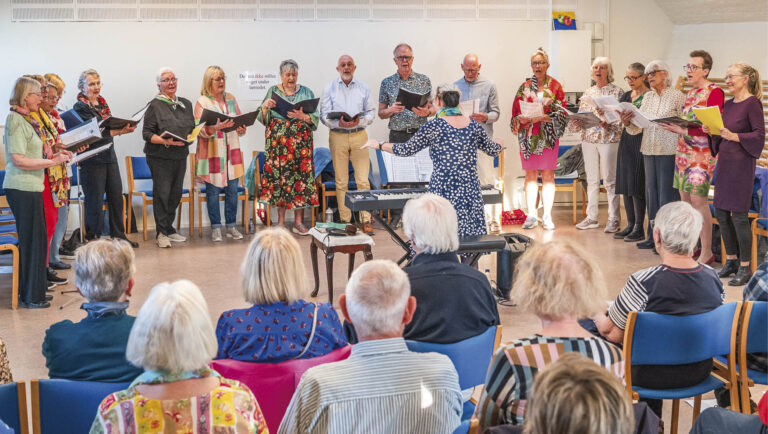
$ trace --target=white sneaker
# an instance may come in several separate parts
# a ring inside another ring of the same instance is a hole
[[[221,228],[216,228],[212,230],[211,238],[212,237],[212,242],[222,242],[223,238],[222,237]]]
[[[620,229],[618,220],[614,219],[611,220],[610,219],[606,225],[604,232],[607,233],[615,233],[619,231]]]
[[[533,215],[528,215],[522,227],[524,229],[530,229],[534,228],[538,225],[538,221],[537,216]]]
[[[159,234],[156,240],[156,242],[159,248],[170,248],[171,246],[171,241],[169,237],[163,234]]]
[[[230,238],[232,238],[236,240],[239,240],[243,238],[243,235],[235,228],[237,227],[228,227],[227,229],[226,236]]]
[[[187,241],[187,238],[177,233],[175,233],[168,236],[171,242],[183,242]]]
[[[577,228],[581,230],[592,229],[598,228],[599,227],[599,223],[595,220],[593,220],[587,217],[581,222],[576,225]]]
[[[554,230],[555,226],[551,216],[549,215],[544,215],[542,219],[542,225],[545,230]]]

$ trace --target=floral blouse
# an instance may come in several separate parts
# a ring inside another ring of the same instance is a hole
[[[572,132],[581,132],[581,138],[583,142],[600,144],[609,143],[617,143],[619,142],[623,126],[620,121],[609,124],[609,128],[605,129],[600,126],[593,127],[585,130],[577,127],[573,123],[569,123],[567,131]],[[590,111],[603,121],[606,119],[598,115],[596,108],[586,97],[596,97],[613,95],[618,102],[624,91],[613,83],[609,83],[601,88],[595,85],[586,89],[580,101],[579,108],[579,112],[585,112]]]
[[[136,388],[140,383],[141,376],[126,389],[109,395],[99,405],[97,414],[90,430],[90,434],[113,434],[132,433],[136,434],[163,433],[205,434],[212,433],[247,434],[268,434],[267,425],[256,399],[250,390],[238,381],[221,378],[214,370],[210,373],[220,378],[220,385],[209,393],[182,399],[151,399],[141,395]]]
[[[645,93],[639,110],[650,119],[681,115],[686,96],[681,92],[672,88],[665,88],[660,95],[652,89]],[[640,152],[644,155],[675,155],[679,137],[678,134],[664,130],[660,125],[654,123],[651,127],[644,130],[632,123],[625,130],[632,135],[643,133]]]

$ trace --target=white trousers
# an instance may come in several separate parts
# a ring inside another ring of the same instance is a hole
[[[619,207],[620,201],[619,196],[615,194],[616,174],[617,157],[618,143],[609,143],[601,144],[582,142],[582,150],[587,180],[587,217],[592,220],[598,221],[598,209],[601,177],[607,194],[609,208],[608,213],[609,220],[619,220]]]

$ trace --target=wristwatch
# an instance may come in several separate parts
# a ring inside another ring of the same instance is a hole
[[[382,150],[382,147],[385,142],[381,141],[379,141],[379,150]]]

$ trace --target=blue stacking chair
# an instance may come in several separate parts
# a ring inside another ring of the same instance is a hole
[[[242,220],[246,236],[249,232],[248,215],[248,202],[249,194],[247,189],[243,184],[243,180],[241,176],[240,182],[237,188],[238,200],[242,202]],[[198,211],[198,224],[199,236],[202,237],[202,216],[203,212],[202,208],[202,204],[207,201],[205,183],[198,190],[197,203]],[[196,154],[190,152],[192,185],[194,185],[194,181],[196,172]],[[226,200],[223,191],[220,195],[220,201]]]
[[[336,191],[335,170],[333,164],[327,164],[322,170],[320,175],[317,179],[320,192],[320,198],[322,209],[322,216],[324,218],[328,203],[328,197],[336,197],[337,202],[342,201],[346,198],[337,197]],[[357,186],[354,177],[354,169],[350,160],[348,167],[348,182],[347,191],[357,190]],[[332,179],[327,181],[322,181],[322,174],[325,173]],[[324,148],[317,148],[314,153],[326,151],[330,154],[330,151]]]
[[[758,236],[768,237],[768,218],[753,218],[751,225],[752,238],[751,255],[751,270],[754,275],[758,265]]]
[[[112,383],[77,381],[54,379],[41,379],[31,381],[31,398],[33,434],[55,434],[84,433],[88,432],[97,413],[98,406],[107,395],[127,388],[130,383]]]
[[[128,182],[130,202],[132,207],[132,200],[134,196],[138,197],[142,199],[142,215],[143,237],[146,242],[147,238],[147,206],[153,204],[152,176],[145,157],[141,156],[136,157],[132,156],[126,156],[126,169]],[[180,228],[181,212],[182,204],[188,203],[190,236],[194,233],[194,215],[193,194],[190,193],[190,189],[184,188],[177,212],[177,227]],[[127,227],[131,226],[133,212],[129,212],[127,216]],[[136,180],[142,183],[143,189],[137,189],[137,184]]]
[[[25,381],[0,385],[0,420],[7,425],[17,434],[27,434],[29,431],[28,425]],[[3,433],[2,429],[0,429],[0,433]]]
[[[683,316],[664,315],[650,312],[630,312],[628,316],[623,343],[625,370],[625,383],[630,396],[655,399],[673,399],[671,433],[676,433],[679,414],[679,399],[694,397],[693,423],[699,415],[701,404],[701,395],[724,386],[730,388],[732,403],[738,403],[736,387],[736,335],[741,307],[741,302],[724,304],[709,312],[697,315]],[[727,364],[725,372],[714,373],[700,383],[689,387],[673,389],[652,389],[632,385],[631,365],[681,365],[714,358],[722,354],[727,354]]]
[[[266,157],[265,152],[253,151],[252,157],[257,160],[254,169],[254,184],[255,188],[254,195],[254,220],[257,218],[261,218],[264,223],[267,227],[271,227],[271,206],[268,204],[263,204],[259,202],[261,191],[261,174],[264,168]],[[260,211],[265,214],[260,215]],[[263,210],[259,208],[263,206]]]
[[[451,359],[458,374],[459,385],[462,390],[473,388],[479,385],[484,385],[488,368],[491,362],[494,353],[498,347],[501,337],[502,326],[491,326],[482,334],[451,344],[439,344],[407,340],[406,343],[410,351],[425,353],[434,352],[446,355]],[[470,419],[475,410],[475,403],[471,400],[465,402],[462,414],[462,421]]]

